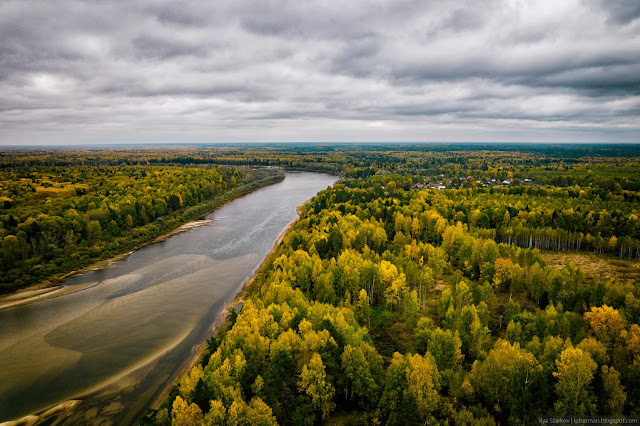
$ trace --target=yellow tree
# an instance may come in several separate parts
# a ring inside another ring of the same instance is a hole
[[[333,401],[335,390],[332,384],[327,381],[325,367],[319,354],[314,352],[309,363],[303,366],[298,385],[301,392],[305,392],[311,398],[314,408],[322,412],[322,419],[326,418],[331,411],[336,407]]]
[[[555,386],[557,397],[557,401],[555,405],[556,411],[561,415],[590,415],[594,413],[595,407],[590,389],[590,384],[593,378],[597,365],[592,359],[589,353],[577,348],[570,347],[561,352],[560,359],[556,360],[557,371],[552,373],[558,380]]]
[[[589,324],[596,337],[601,341],[606,343],[610,343],[618,338],[625,325],[624,320],[618,310],[604,304],[602,307],[594,307],[589,311],[584,314],[584,318]]]
[[[224,404],[219,400],[210,400],[210,408],[209,412],[205,415],[204,420],[204,424],[207,426],[215,426],[224,424],[225,419],[226,415],[226,410]]]
[[[255,397],[251,401],[249,405],[240,398],[239,398],[234,401],[229,408],[226,418],[226,424],[229,426],[276,426],[277,424],[276,418],[273,416],[271,408],[259,398]]]
[[[495,272],[493,278],[493,287],[497,289],[504,285],[508,285],[510,283],[511,275],[511,271],[513,267],[513,263],[511,259],[499,258],[495,262]]]
[[[471,380],[477,390],[489,401],[499,407],[503,406],[509,409],[512,415],[519,415],[526,412],[530,412],[534,396],[532,391],[539,380],[542,368],[533,355],[525,349],[521,349],[518,343],[511,345],[508,341],[498,340],[484,361],[475,361],[472,368]]]
[[[202,366],[199,364],[194,367],[180,380],[179,389],[179,393],[185,397],[189,398],[193,391],[194,391],[199,380],[204,378],[204,372]]]
[[[602,365],[608,362],[609,358],[607,354],[607,350],[605,345],[591,336],[582,340],[577,346],[577,348],[589,353],[593,359],[598,365]]]
[[[408,288],[405,275],[399,273],[397,267],[389,261],[383,260],[379,266],[380,279],[385,287],[384,294],[386,303],[393,306],[397,306],[400,302],[408,290]]]
[[[439,387],[439,375],[437,367],[435,363],[430,356],[423,357],[417,354],[408,356],[408,360],[409,366],[406,370],[406,374],[407,388],[405,392],[410,395],[415,399],[419,413],[423,419],[428,419],[437,408],[440,400],[438,391]]]
[[[194,403],[189,404],[179,396],[177,396],[172,405],[172,426],[200,426],[203,422],[203,414],[200,408]]]
[[[627,336],[627,342],[626,346],[627,350],[631,356],[632,359],[640,359],[640,326],[634,323],[629,329]]]
[[[368,324],[370,324],[370,313],[371,309],[370,304],[370,300],[367,293],[365,289],[361,289],[358,295],[356,306],[357,312],[359,317],[361,321],[366,319]]]

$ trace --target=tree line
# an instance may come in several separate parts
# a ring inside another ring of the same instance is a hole
[[[18,167],[0,171],[1,190],[0,197],[0,293],[12,291],[31,284],[38,283],[86,266],[97,260],[102,259],[127,251],[211,210],[226,199],[225,194],[241,194],[252,188],[283,178],[282,174],[271,171],[254,171],[244,168],[232,168],[221,166],[206,168],[167,166],[104,166],[96,167],[80,166],[58,167]]]

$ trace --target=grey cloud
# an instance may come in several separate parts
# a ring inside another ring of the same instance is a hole
[[[585,94],[592,96],[608,96],[617,95],[621,96],[630,95],[640,95],[640,73],[636,72],[640,67],[640,61],[630,64],[597,66],[564,71],[559,73],[543,77],[538,80],[541,85],[568,87],[578,90],[584,91]]]
[[[133,55],[138,58],[146,58],[172,60],[182,56],[206,56],[212,47],[210,43],[205,42],[199,43],[189,43],[173,37],[143,35],[136,36],[132,41]]]
[[[564,140],[568,139],[638,141],[640,130],[636,117],[640,108],[640,10],[633,2],[590,0],[576,4],[554,0],[534,2],[492,0],[485,2],[428,2],[415,0],[366,2],[295,2],[279,1],[231,2],[167,1],[145,2],[106,0],[98,3],[75,0],[40,2],[8,1],[0,3],[0,125],[3,129],[0,143],[103,142],[107,139],[134,142],[245,140],[454,140]]]
[[[482,16],[467,8],[461,8],[457,9],[454,9],[448,12],[447,16],[444,16],[440,22],[434,26],[434,27],[429,33],[430,36],[437,36],[440,32],[444,32],[448,31],[457,32],[471,31],[480,29],[484,24]]]
[[[598,2],[600,7],[606,12],[613,21],[622,24],[628,24],[640,18],[640,2],[629,0],[599,0]]]
[[[203,13],[202,9],[198,8],[180,7],[183,6],[179,3],[155,4],[142,8],[142,13],[148,13],[156,17],[157,20],[161,22],[185,27],[198,26],[202,26],[206,25],[210,16],[208,13]]]
[[[290,2],[281,0],[251,1],[251,5],[236,12],[240,12],[240,21],[246,30],[262,35],[346,41],[355,40],[369,36],[374,33],[384,33],[395,25],[412,18],[431,8],[431,2],[416,0],[383,0],[375,2],[356,1],[348,2]]]

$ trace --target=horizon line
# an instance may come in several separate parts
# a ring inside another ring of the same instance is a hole
[[[314,145],[613,145],[617,146],[630,145],[640,145],[640,140],[635,142],[577,141],[542,141],[536,142],[526,141],[458,141],[454,142],[446,141],[373,141],[293,141],[227,141],[205,142],[116,142],[65,144],[55,143],[33,144],[0,144],[0,149],[12,148],[10,149],[20,148],[24,149],[61,147],[68,148],[90,148],[116,146],[177,146],[238,145],[293,145],[297,144]]]

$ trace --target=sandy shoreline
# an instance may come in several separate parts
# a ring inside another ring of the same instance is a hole
[[[164,241],[173,236],[203,226],[208,226],[216,221],[212,219],[203,219],[188,222],[177,228],[152,240],[140,245],[129,251],[95,263],[85,268],[68,273],[55,280],[44,283],[34,285],[0,297],[0,310],[8,309],[20,306],[70,294],[90,288],[101,283],[93,283],[82,285],[71,286],[67,287],[59,284],[63,280],[72,276],[86,273],[104,268],[112,264],[125,259],[136,251],[148,245]]]
[[[163,241],[177,234],[188,231],[197,227],[209,225],[215,221],[210,219],[197,219],[188,222],[166,233],[151,240],[136,246],[124,253],[119,254],[106,259],[95,262],[87,267],[65,273],[55,278],[36,284],[27,287],[5,295],[0,296],[0,310],[9,309],[15,307],[48,299],[48,298],[61,296],[62,294],[53,295],[52,293],[58,289],[60,282],[72,276],[85,273],[103,268],[111,264],[124,259],[136,251],[148,245]],[[214,212],[222,207],[227,203],[255,191],[265,187],[282,181],[285,177],[283,173],[282,178],[275,181],[269,179],[256,181],[260,184],[246,193],[241,192],[232,194],[230,198],[225,200],[200,216],[203,217]],[[229,192],[231,193],[239,187],[236,187]]]
[[[210,328],[212,336],[217,336],[221,330],[225,327],[228,314],[232,308],[243,304],[246,293],[253,283],[258,272],[264,267],[265,263],[273,254],[278,246],[289,231],[299,219],[303,207],[311,200],[309,199],[295,209],[299,216],[291,221],[281,233],[277,239],[269,253],[265,257],[261,264],[256,268],[244,282],[241,288],[232,299],[225,304],[222,310]],[[187,372],[193,368],[200,359],[207,347],[206,342],[202,342],[197,348],[197,350],[190,362],[179,372],[177,381],[169,384],[149,407],[156,410],[167,396],[173,384],[180,380]]]
[[[81,400],[66,400],[50,408],[41,414],[39,415],[28,415],[17,420],[0,423],[0,426],[30,426],[39,424],[46,422],[53,425],[57,424],[71,413],[77,406],[81,404]]]
[[[280,243],[299,218],[296,218],[288,224],[279,236],[270,251],[265,257],[262,263],[250,274],[249,278],[245,280],[241,288],[231,300],[226,303],[214,322],[211,327],[211,336],[217,336],[220,331],[225,327],[227,317],[231,309],[244,304],[244,297],[247,291],[251,286],[258,272],[262,269],[265,261],[271,257]],[[172,386],[193,368],[205,352],[207,345],[205,341],[197,346],[197,350],[190,362],[179,372],[177,380],[168,385],[153,403],[148,408],[156,410],[167,396]],[[307,202],[297,208],[298,214],[300,210]]]

